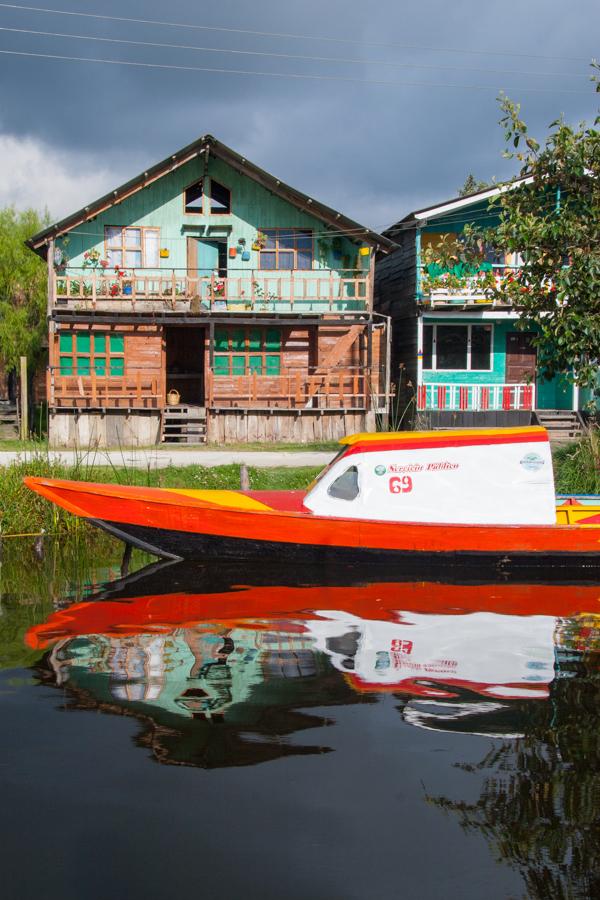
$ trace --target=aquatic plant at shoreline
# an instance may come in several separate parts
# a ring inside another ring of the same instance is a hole
[[[195,465],[180,467],[153,468],[150,464],[143,468],[135,468],[131,466],[97,465],[95,456],[85,455],[70,466],[54,462],[46,455],[41,453],[12,463],[6,467],[0,467],[0,537],[19,534],[33,535],[42,532],[67,536],[85,533],[91,538],[101,533],[69,513],[55,506],[26,487],[22,480],[27,476],[155,487],[198,489],[240,489],[240,466],[236,464],[211,468]],[[309,467],[264,469],[250,467],[248,471],[252,488],[259,490],[278,489],[303,489],[309,484],[318,472],[320,468]]]
[[[557,493],[568,494],[600,494],[600,428],[593,427],[586,436],[579,441],[560,448],[554,454],[555,482]]]

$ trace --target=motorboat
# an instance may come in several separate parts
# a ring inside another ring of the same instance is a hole
[[[395,563],[514,568],[537,566],[571,567],[583,577],[600,568],[600,505],[561,498],[557,509],[550,446],[546,429],[534,427],[356,434],[342,438],[340,451],[305,491],[201,490],[155,488],[26,477],[27,486],[59,506],[132,545],[166,559],[276,559],[290,563]]]

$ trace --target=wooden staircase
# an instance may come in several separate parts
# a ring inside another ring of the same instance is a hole
[[[182,404],[175,406],[167,406],[163,409],[161,425],[161,443],[180,443],[197,444],[206,442],[206,411],[205,407],[194,405]]]
[[[577,412],[568,410],[536,410],[535,415],[538,424],[546,428],[548,432],[550,441],[554,445],[561,445],[575,441],[579,439],[584,435],[585,431],[580,415]]]
[[[0,440],[13,440],[19,438],[19,422],[16,404],[4,401],[0,401]]]

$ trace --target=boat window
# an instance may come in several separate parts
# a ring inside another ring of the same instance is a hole
[[[357,466],[351,466],[330,485],[327,492],[331,496],[335,498],[350,501],[355,499],[359,494],[358,471]]]

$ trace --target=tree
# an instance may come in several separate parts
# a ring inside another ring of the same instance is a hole
[[[508,293],[521,310],[521,328],[535,328],[539,372],[548,379],[565,372],[576,384],[592,387],[595,383],[600,347],[600,146],[599,115],[591,126],[584,122],[573,128],[560,118],[551,124],[543,145],[531,137],[520,115],[520,105],[502,95],[500,100],[503,114],[501,121],[509,149],[503,155],[521,162],[520,180],[496,199],[500,220],[499,227],[485,233],[484,240],[497,248],[519,253],[523,262],[520,273],[501,290]],[[595,78],[597,92],[600,85]]]
[[[8,370],[17,369],[20,356],[26,356],[32,367],[38,361],[46,335],[47,271],[45,263],[25,245],[25,241],[48,224],[48,215],[41,216],[32,209],[17,211],[12,207],[0,209],[0,357]]]
[[[494,186],[487,182],[477,180],[471,172],[467,176],[463,185],[459,190],[458,195],[460,197],[464,197],[477,192],[485,190],[485,189]]]

